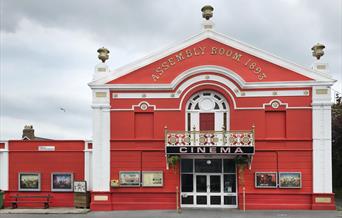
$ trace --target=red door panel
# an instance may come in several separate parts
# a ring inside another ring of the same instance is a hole
[[[214,127],[215,121],[215,114],[213,113],[200,113],[200,130],[203,131],[209,130],[213,130],[216,128]]]

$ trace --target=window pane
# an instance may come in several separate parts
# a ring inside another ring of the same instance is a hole
[[[233,159],[224,159],[223,162],[224,173],[235,173],[235,160]]]
[[[224,205],[236,205],[236,197],[234,196],[224,196]]]
[[[236,181],[235,174],[225,174],[224,177],[224,192],[227,193],[235,193],[236,191]]]
[[[220,205],[221,203],[221,196],[210,196],[210,201],[211,205]]]
[[[203,175],[205,176],[201,175],[197,175],[196,178],[196,191],[199,192],[207,192],[207,176]]]
[[[193,192],[193,175],[191,174],[182,174],[181,176],[182,184],[181,191],[184,192]]]
[[[219,96],[215,95],[214,96],[215,98],[219,100],[221,100],[221,98]]]
[[[210,192],[213,193],[217,193],[221,192],[221,176],[212,175],[211,177],[210,175]]]
[[[198,205],[206,205],[207,203],[207,196],[197,196],[197,201],[196,201]]]
[[[181,159],[181,172],[184,173],[190,173],[188,172],[192,173],[193,171],[193,159]]]
[[[182,196],[181,200],[182,204],[193,204],[193,196],[188,196],[184,197]]]
[[[220,159],[196,159],[195,162],[195,172],[199,172],[214,173],[221,173],[222,171],[222,160]]]

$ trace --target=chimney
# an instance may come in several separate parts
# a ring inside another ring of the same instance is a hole
[[[32,125],[25,125],[23,130],[22,139],[25,140],[31,140],[35,139],[34,130]]]

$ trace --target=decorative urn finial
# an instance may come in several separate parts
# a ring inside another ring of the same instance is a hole
[[[212,16],[213,18],[213,12],[214,8],[213,7],[209,5],[204,5],[206,6],[202,7],[201,12],[202,10],[202,17],[206,19],[207,20],[209,20]]]
[[[311,50],[313,51],[312,54],[313,56],[317,58],[317,60],[319,60],[321,56],[325,55],[324,54],[324,53],[323,49],[326,47],[322,44],[318,43],[312,47]]]
[[[108,60],[110,51],[107,49],[103,47],[101,48],[100,48],[96,51],[99,53],[98,57],[104,64],[106,60]]]

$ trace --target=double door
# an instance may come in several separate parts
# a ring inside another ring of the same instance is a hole
[[[199,206],[206,206],[211,207],[220,206],[222,203],[223,199],[222,192],[223,194],[222,178],[222,174],[195,174],[195,178],[196,200],[196,204]]]
[[[180,198],[181,202],[181,207],[196,207],[209,208],[211,207],[216,208],[220,207],[225,208],[237,208],[237,193],[235,159],[204,159],[200,158],[196,159],[189,158],[185,158],[181,160],[181,194]]]

